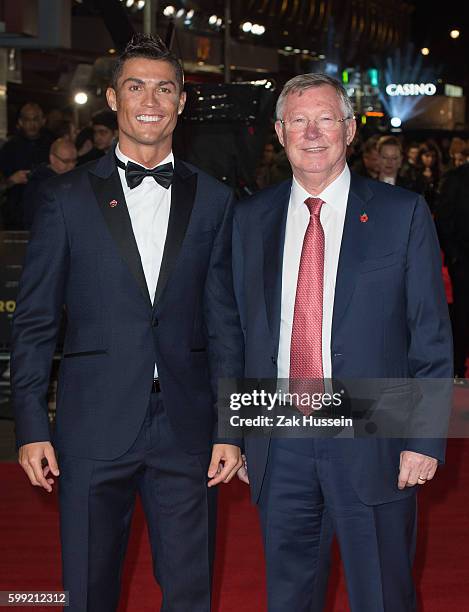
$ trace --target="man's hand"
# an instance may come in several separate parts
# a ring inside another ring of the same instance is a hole
[[[242,454],[242,459],[243,463],[237,473],[238,478],[243,482],[247,484],[249,484],[249,478],[247,466],[246,456]]]
[[[19,463],[25,471],[32,485],[42,487],[50,493],[55,480],[49,475],[59,476],[59,471],[54,449],[49,441],[26,444],[20,447],[19,452]],[[44,459],[47,463],[43,465]]]
[[[8,185],[13,186],[13,185],[26,184],[28,181],[28,179],[30,172],[29,170],[18,170],[8,177],[7,182]]]
[[[437,459],[418,453],[411,451],[402,451],[400,457],[400,465],[398,481],[398,488],[402,490],[406,487],[411,487],[417,484],[422,485],[427,481],[432,479],[436,472],[438,465]]]
[[[208,483],[208,488],[217,485],[221,482],[227,483],[231,480],[242,465],[241,452],[239,447],[228,444],[214,444],[212,451],[211,460],[208,471],[208,476],[210,479]]]

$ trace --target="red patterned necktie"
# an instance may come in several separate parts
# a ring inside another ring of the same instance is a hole
[[[322,343],[323,299],[325,242],[324,233],[320,220],[320,211],[324,202],[319,198],[310,197],[304,201],[310,212],[310,220],[304,238],[299,267],[292,330],[290,356],[290,393],[310,394],[317,392],[322,393],[324,389],[323,382]],[[312,410],[309,406],[297,405],[303,414],[311,414]]]

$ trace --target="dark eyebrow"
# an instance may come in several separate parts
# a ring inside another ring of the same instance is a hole
[[[138,84],[145,84],[145,82],[141,79],[139,79],[135,77],[128,77],[122,82],[122,86],[128,82],[134,82]]]
[[[172,85],[176,90],[176,83],[174,81],[170,80],[166,80],[164,81],[160,81],[159,84],[160,86],[165,85]]]
[[[122,86],[126,84],[128,82],[133,82],[140,85],[144,85],[147,83],[143,80],[135,77],[128,77],[122,82]],[[176,85],[174,81],[170,80],[163,80],[158,82],[158,86],[167,85],[172,85],[176,90]]]

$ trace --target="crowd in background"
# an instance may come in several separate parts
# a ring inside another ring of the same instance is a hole
[[[64,173],[79,165],[99,158],[111,147],[117,134],[117,123],[115,113],[109,110],[104,110],[95,114],[92,118],[91,125],[79,130],[69,113],[54,109],[46,115],[38,104],[30,101],[21,107],[18,115],[15,134],[0,147],[0,227],[4,230],[30,230],[34,214],[34,193],[41,182],[55,175]]]
[[[465,376],[465,366],[469,343],[469,141],[459,136],[441,138],[438,143],[432,139],[407,140],[405,132],[398,134],[375,134],[364,140],[359,134],[349,147],[347,158],[350,168],[363,176],[414,191],[424,197],[433,215],[444,256],[445,267],[451,280],[451,303],[455,348],[455,379],[462,382]],[[54,109],[46,115],[38,104],[30,102],[22,106],[18,115],[15,134],[0,147],[0,230],[29,230],[35,214],[35,193],[41,182],[57,174],[65,173],[76,166],[100,158],[113,146],[117,133],[116,114],[108,110],[101,111],[92,116],[91,124],[79,129],[70,113]],[[272,137],[266,144],[255,177],[256,187],[260,189],[291,177],[290,165],[276,138]]]

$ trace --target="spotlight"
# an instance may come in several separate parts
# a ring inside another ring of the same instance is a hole
[[[450,32],[450,37],[454,39],[457,39],[460,35],[460,31],[456,29],[455,29]]]
[[[176,18],[178,18],[178,19],[184,16],[185,12],[185,10],[186,9],[182,8],[178,10],[176,14]]]
[[[126,0],[126,6],[127,8],[131,8],[134,4],[134,1],[136,0]]]
[[[194,9],[190,9],[187,13],[186,18],[190,20],[194,15],[194,11],[195,13]]]
[[[176,11],[175,7],[171,5],[169,5],[165,7],[163,11],[164,16],[169,17],[174,16],[174,15]]]
[[[85,92],[81,91],[82,92],[77,92],[74,97],[74,102],[79,105],[83,105],[87,103],[88,99],[88,96]]]
[[[289,52],[293,51],[293,47],[289,46],[285,46],[284,49],[285,51]]]
[[[261,35],[265,33],[265,28],[263,25],[257,24],[253,24],[252,28],[251,29],[251,33],[255,35]]]
[[[139,9],[143,9],[145,5],[145,0],[138,0],[137,3],[137,8]]]
[[[243,32],[248,33],[252,30],[253,26],[254,25],[250,22],[244,22],[241,26],[241,28]]]
[[[425,47],[421,49],[421,54],[425,56],[428,56],[430,52],[430,49],[426,47]]]
[[[216,24],[219,28],[222,24],[222,19],[220,18],[218,18]]]
[[[398,117],[392,117],[390,121],[392,127],[397,128],[399,128],[402,124],[402,120]]]
[[[211,25],[215,25],[217,22],[218,16],[216,15],[211,15],[209,19],[209,24]]]

